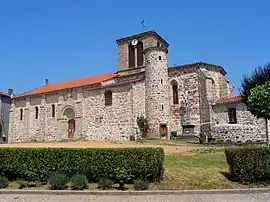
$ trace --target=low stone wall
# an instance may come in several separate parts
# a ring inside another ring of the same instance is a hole
[[[265,142],[266,139],[264,131],[258,127],[259,126],[248,124],[222,124],[214,126],[213,125],[212,132],[212,137],[216,139],[220,139],[226,141],[230,141],[234,143],[250,143]]]

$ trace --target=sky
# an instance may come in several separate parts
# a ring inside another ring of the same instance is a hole
[[[156,0],[138,0],[134,1],[118,0],[111,1],[107,0],[48,0],[44,1],[30,0],[10,0],[8,1],[0,1],[0,71],[1,78],[0,91],[5,91],[9,88],[13,88],[16,95],[20,93],[42,86],[46,77],[50,83],[54,83],[107,73],[116,72],[118,67],[117,60],[117,39],[145,31],[140,23],[143,19],[147,30],[154,30],[159,34],[170,44],[169,51],[169,66],[198,62],[201,61],[222,66],[228,72],[227,77],[235,87],[235,93],[238,94],[243,74],[250,74],[256,67],[264,65],[270,61],[270,0],[264,0],[185,0],[170,0],[166,1]]]

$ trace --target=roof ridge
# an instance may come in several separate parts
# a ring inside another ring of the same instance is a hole
[[[58,83],[54,83],[46,85],[27,91],[16,96],[13,98],[20,98],[22,97],[34,95],[46,93],[53,92],[57,91],[71,88],[75,88],[85,86],[103,82],[104,81],[111,79],[119,75],[115,72],[113,73],[109,73],[91,76],[78,79],[71,80],[67,81],[63,81]]]

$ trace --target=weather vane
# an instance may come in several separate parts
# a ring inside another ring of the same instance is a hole
[[[144,23],[146,22],[143,20],[142,19],[141,24],[144,30],[146,27]]]

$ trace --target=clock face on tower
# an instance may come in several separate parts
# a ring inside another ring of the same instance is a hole
[[[137,39],[133,39],[131,43],[133,46],[137,45],[138,41]]]

